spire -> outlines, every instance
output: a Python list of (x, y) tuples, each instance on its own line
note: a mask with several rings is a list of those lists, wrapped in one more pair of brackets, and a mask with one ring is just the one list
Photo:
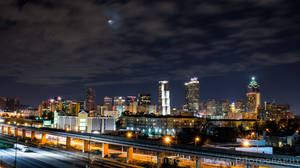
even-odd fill
[(259, 92), (259, 88), (260, 86), (256, 81), (254, 75), (251, 79), (250, 84), (249, 82), (248, 88), (253, 92)]

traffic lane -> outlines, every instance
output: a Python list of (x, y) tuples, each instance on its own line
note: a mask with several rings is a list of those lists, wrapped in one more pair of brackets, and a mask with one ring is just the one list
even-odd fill
[[(37, 149), (31, 148), (34, 152), (25, 152), (17, 151), (17, 166), (21, 168), (26, 168), (30, 167), (37, 168), (45, 168), (43, 167), (52, 168), (58, 168), (75, 167), (73, 168), (85, 167), (85, 163), (79, 161), (75, 159), (72, 159), (67, 156), (61, 154), (49, 152)], [(15, 149), (8, 149), (4, 150), (2, 149), (0, 153), (3, 160), (9, 163), (9, 164), (14, 165), (15, 157)]]

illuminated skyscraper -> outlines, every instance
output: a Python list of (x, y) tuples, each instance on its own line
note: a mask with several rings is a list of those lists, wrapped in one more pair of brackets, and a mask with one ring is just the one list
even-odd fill
[(190, 81), (185, 83), (186, 88), (185, 89), (185, 101), (187, 105), (188, 111), (191, 112), (198, 112), (199, 110), (199, 82), (197, 77), (194, 77), (190, 79)]
[(151, 95), (149, 94), (142, 93), (138, 95), (138, 105), (141, 106), (147, 105), (151, 105)]
[(207, 110), (205, 111), (207, 112), (206, 115), (211, 116), (212, 116), (216, 115), (217, 111), (217, 101), (214, 99), (208, 99), (206, 103)]
[(119, 96), (115, 96), (114, 99), (114, 106), (124, 106), (125, 104), (125, 97)]
[(159, 92), (158, 96), (159, 96), (158, 98), (159, 112), (160, 115), (169, 115), (170, 113), (170, 96), (169, 85), (168, 81), (159, 81)]
[(247, 102), (247, 106), (246, 104), (247, 110), (247, 112), (252, 113), (257, 113), (257, 107), (261, 104), (259, 86), (255, 79), (255, 77), (252, 77), (251, 80), (250, 85), (249, 83), (248, 87), (250, 91), (246, 94)]
[(104, 105), (103, 105), (106, 109), (107, 110), (112, 110), (112, 98), (106, 96), (105, 98), (104, 96)]
[(95, 92), (92, 88), (88, 88), (86, 92), (85, 106), (84, 110), (89, 111), (96, 109), (94, 108), (95, 102)]
[(131, 102), (135, 102), (136, 100), (136, 96), (127, 96), (127, 100), (126, 104), (129, 106)]

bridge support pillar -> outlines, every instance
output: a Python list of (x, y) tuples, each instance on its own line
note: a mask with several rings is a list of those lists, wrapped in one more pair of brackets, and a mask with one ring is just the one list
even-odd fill
[(11, 133), (11, 128), (9, 127), (7, 127), (7, 134), (10, 135)]
[(25, 139), (26, 137), (26, 129), (22, 129), (22, 138)]
[(18, 134), (18, 128), (15, 128), (14, 131), (14, 136), (16, 136), (17, 138)]
[(4, 126), (2, 124), (1, 128), (1, 132), (4, 133)]
[(128, 147), (127, 150), (127, 156), (126, 163), (128, 163), (132, 161), (133, 159), (133, 147)]
[(161, 153), (157, 152), (157, 168), (160, 168), (160, 154)]
[(31, 140), (34, 140), (35, 138), (35, 131), (31, 131)]
[(66, 148), (69, 149), (71, 148), (71, 137), (66, 137)]
[(103, 143), (102, 144), (102, 156), (103, 158), (107, 156), (108, 154), (109, 144)]
[(201, 168), (202, 166), (202, 158), (196, 157), (196, 163), (195, 168)]
[(89, 148), (88, 150), (89, 146), (89, 141), (87, 140), (83, 140), (82, 152), (84, 152), (82, 153), (88, 152)]
[(46, 142), (46, 133), (43, 132), (42, 135), (41, 140), (41, 144), (45, 144)]

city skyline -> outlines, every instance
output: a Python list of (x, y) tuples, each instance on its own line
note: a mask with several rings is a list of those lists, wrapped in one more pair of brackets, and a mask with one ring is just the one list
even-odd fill
[[(223, 101), (224, 100), (229, 100), (230, 105), (231, 103), (242, 100), (245, 104), (244, 111), (246, 112), (250, 112), (247, 109), (247, 96), (250, 92), (251, 95), (253, 90), (254, 91), (252, 87), (254, 87), (251, 85), (256, 85), (259, 87), (256, 89), (260, 89), (261, 85), (260, 84), (261, 81), (257, 81), (257, 77), (253, 75), (249, 77), (247, 88), (245, 88), (245, 92), (244, 97), (234, 97), (236, 98), (230, 97), (224, 97), (218, 98), (209, 96), (208, 98), (201, 98), (201, 95), (198, 104), (198, 108), (201, 102), (205, 102), (209, 100), (215, 100), (219, 103)], [(124, 103), (130, 103), (124, 98), (127, 97), (131, 97), (127, 95), (111, 96), (107, 95), (103, 97), (99, 97), (97, 95), (93, 98), (98, 97), (98, 99), (99, 100), (94, 102), (94, 106), (101, 105), (105, 105), (105, 99), (107, 98), (111, 99), (111, 106), (116, 104), (112, 102), (118, 101), (118, 99), (122, 98), (124, 99)], [(82, 98), (75, 97), (77, 98), (71, 98), (67, 96), (65, 97), (59, 95), (58, 98), (66, 100), (83, 101), (85, 102), (86, 100), (89, 96), (87, 95), (83, 95)], [(187, 105), (186, 102), (186, 98), (183, 97), (183, 102), (177, 106), (172, 103), (173, 98), (170, 95), (170, 102), (171, 104), (170, 108), (173, 109), (171, 108), (183, 109), (183, 105)], [(286, 104), (290, 104), (287, 102), (283, 102), (277, 101), (274, 99), (263, 99), (258, 101), (262, 104), (267, 103)], [(183, 96), (186, 96), (186, 89), (187, 84), (196, 81), (199, 85), (198, 81), (199, 82), (197, 77), (191, 77), (189, 82), (186, 82), (183, 84), (185, 88), (183, 88), (185, 91)], [(158, 105), (159, 105), (158, 99), (159, 99), (158, 95), (154, 95), (154, 97), (150, 94), (148, 95), (153, 98), (154, 98), (155, 101), (151, 101), (151, 104)], [(170, 91), (169, 95), (170, 93), (172, 96), (172, 89), (169, 88), (169, 81), (156, 81), (158, 82), (157, 88), (160, 89), (160, 83), (165, 83), (167, 82), (168, 86), (168, 91)], [(38, 106), (42, 101), (46, 100), (57, 99), (57, 94), (56, 96), (48, 97), (44, 97), (44, 99), (39, 102), (38, 101)], [(91, 92), (91, 89), (93, 89), (94, 94), (96, 89), (90, 88), (86, 88), (85, 92)], [(130, 95), (137, 98), (140, 94), (144, 94), (140, 92), (136, 95)], [(291, 112), (297, 115), (298, 115), (292, 107)], [(99, 99), (103, 99), (100, 102)], [(188, 110), (191, 112), (194, 110)], [(138, 99), (135, 100), (138, 102)], [(198, 92), (201, 92), (201, 88), (200, 91)], [(104, 97), (104, 102), (103, 100)]]
[(153, 2), (132, 0), (121, 2), (79, 1), (75, 3), (68, 1), (53, 2), (48, 0), (34, 1), (29, 0), (12, 3), (8, 1), (1, 2), (0, 9), (1, 16), (0, 23), (0, 49), (2, 58), (0, 75), (1, 77), (0, 92), (3, 96), (20, 98), (22, 103), (36, 105), (46, 98), (60, 95), (66, 97), (83, 97), (86, 88), (94, 88), (97, 92), (96, 103), (100, 104), (104, 96), (129, 95), (136, 95), (144, 92), (153, 94), (153, 102), (157, 102), (157, 95), (156, 82), (162, 80), (170, 80), (171, 105), (178, 107), (184, 102), (184, 88), (183, 83), (193, 76), (198, 76), (200, 83), (200, 100), (205, 100), (211, 98), (221, 99), (228, 98), (231, 102), (236, 99), (244, 98), (249, 76), (254, 75), (262, 82), (262, 101), (270, 101), (274, 99), (279, 103), (290, 103), (293, 112), (299, 114), (300, 79), (296, 75), (300, 73), (300, 59), (298, 46), (299, 40), (299, 2), (295, 1), (271, 0), (264, 2), (258, 0), (244, 1), (229, 0), (225, 2), (221, 0), (211, 1), (163, 1)]

